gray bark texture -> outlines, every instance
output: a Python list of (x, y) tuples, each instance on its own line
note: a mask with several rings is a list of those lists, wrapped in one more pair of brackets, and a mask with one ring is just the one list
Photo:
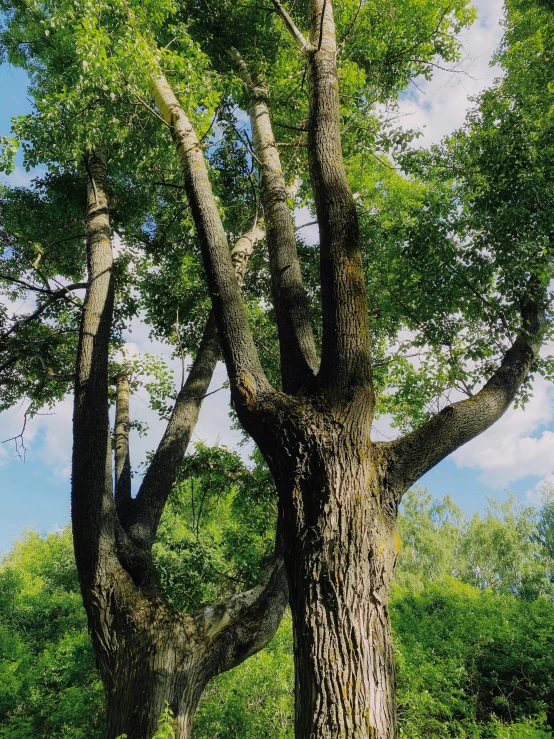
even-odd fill
[[(193, 719), (202, 691), (211, 677), (238, 664), (270, 642), (279, 624), (288, 598), (283, 562), (278, 557), (258, 587), (191, 614), (182, 613), (166, 604), (158, 584), (151, 548), (161, 516), (187, 447), (218, 358), (218, 340), (215, 321), (210, 317), (195, 361), (178, 399), (164, 436), (135, 500), (131, 496), (129, 444), (129, 381), (124, 375), (117, 378), (115, 445), (116, 486), (114, 495), (108, 410), (108, 355), (114, 307), (113, 262), (107, 188), (107, 151), (99, 147), (87, 156), (87, 248), (89, 281), (82, 314), (75, 383), (74, 440), (72, 467), (72, 517), (75, 554), (82, 594), (97, 661), (106, 693), (107, 717), (106, 739), (126, 734), (131, 739), (152, 739), (167, 700), (174, 714), (177, 739), (189, 738)], [(252, 247), (262, 234), (257, 228), (235, 245), (235, 261), (243, 270)]]
[(395, 672), (388, 608), (390, 589), (400, 542), (396, 529), (397, 508), (403, 494), (424, 473), (463, 444), (489, 428), (509, 408), (519, 387), (528, 375), (543, 338), (545, 291), (531, 283), (522, 304), (520, 335), (484, 388), (471, 399), (453, 404), (412, 434), (391, 443), (373, 443), (370, 437), (374, 407), (366, 289), (356, 208), (347, 180), (342, 154), (336, 39), (332, 0), (307, 0), (308, 38), (302, 34), (280, 0), (272, 0), (275, 10), (294, 39), (307, 67), (309, 102), (308, 145), (309, 167), (320, 233), (323, 340), (321, 362), (316, 356), (278, 153), (270, 119), (269, 93), (262, 81), (252, 79), (244, 59), (236, 49), (227, 50), (246, 89), (267, 232), (274, 304), (279, 329), (283, 390), (274, 389), (265, 377), (255, 348), (201, 148), (190, 121), (163, 74), (152, 79), (152, 96), (173, 136), (202, 249), (214, 311), (232, 389), (232, 399), (242, 425), (259, 446), (273, 474), (279, 494), (279, 516), (294, 627), (296, 679), (295, 739), (396, 739)]

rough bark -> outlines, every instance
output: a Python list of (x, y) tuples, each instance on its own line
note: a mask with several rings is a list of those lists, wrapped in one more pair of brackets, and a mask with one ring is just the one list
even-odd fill
[(367, 298), (360, 244), (358, 220), (355, 204), (347, 179), (342, 155), (341, 128), (336, 36), (332, 4), (330, 0), (309, 0), (310, 46), (308, 54), (309, 115), (308, 126), (308, 158), (320, 235), (321, 281), (323, 310), (322, 323), (323, 336), (320, 380), (336, 394), (348, 394), (354, 388), (370, 388), (371, 368)]
[(335, 739), (339, 736), (351, 739), (394, 739), (396, 732), (394, 697), (394, 660), (388, 612), (390, 585), (400, 544), (396, 531), (397, 503), (384, 486), (381, 452), (370, 442), (370, 408), (367, 398), (349, 403), (339, 412), (333, 407), (282, 396), (259, 411), (257, 418), (250, 417), (250, 430), (266, 458), (278, 487), (286, 566), (294, 628), (296, 717), (295, 736), (299, 739)]
[(131, 498), (131, 471), (129, 445), (130, 418), (129, 414), (130, 388), (128, 376), (121, 374), (116, 377), (116, 410), (114, 439), (115, 451), (115, 501), (119, 514), (128, 505)]
[(101, 635), (107, 651), (106, 668), (103, 672), (107, 706), (106, 739), (114, 739), (124, 733), (131, 739), (151, 739), (157, 730), (159, 718), (167, 701), (175, 718), (175, 739), (189, 739), (194, 716), (204, 688), (215, 674), (232, 668), (263, 647), (271, 640), (280, 622), (287, 599), (286, 583), (282, 564), (278, 563), (270, 572), (266, 582), (258, 588), (204, 609), (192, 615), (183, 614), (153, 598), (146, 598), (137, 590), (114, 587), (110, 620), (104, 623)]
[(203, 251), (204, 262), (220, 338), (230, 380), (235, 391), (236, 402), (253, 405), (258, 395), (268, 393), (271, 389), (260, 363), (242, 300), (240, 289), (234, 270), (227, 238), (212, 190), (201, 145), (188, 117), (182, 108), (165, 76), (160, 74), (151, 79), (151, 93), (164, 119), (171, 130), (184, 175), (185, 189)]
[(82, 586), (85, 591), (94, 589), (99, 572), (104, 563), (113, 557), (114, 535), (114, 512), (108, 409), (108, 355), (114, 299), (112, 246), (106, 187), (107, 174), (106, 153), (101, 147), (87, 155), (87, 237), (88, 285), (81, 318), (75, 386), (73, 429), (72, 487), (72, 519), (76, 560)]

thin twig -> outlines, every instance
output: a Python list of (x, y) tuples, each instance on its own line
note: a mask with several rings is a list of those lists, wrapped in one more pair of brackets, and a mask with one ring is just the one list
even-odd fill
[(337, 51), (340, 51), (344, 45), (353, 29), (360, 13), (364, 0), (360, 0), (357, 10), (351, 23), (345, 34), (342, 39), (339, 43)]

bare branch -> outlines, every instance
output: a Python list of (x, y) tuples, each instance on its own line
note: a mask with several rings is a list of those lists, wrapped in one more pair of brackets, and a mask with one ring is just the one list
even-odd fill
[(294, 22), (286, 9), (279, 0), (272, 0), (275, 10), (282, 19), (287, 29), (294, 39), (299, 49), (304, 53), (305, 53), (309, 46), (308, 42)]
[(0, 279), (22, 286), (31, 291), (40, 293), (44, 293), (48, 294), (49, 291), (45, 288), (41, 288), (28, 282), (10, 276), (2, 273), (0, 273)]

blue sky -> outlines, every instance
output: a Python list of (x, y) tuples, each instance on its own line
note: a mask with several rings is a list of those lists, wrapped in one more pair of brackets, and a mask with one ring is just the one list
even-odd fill
[[(482, 510), (488, 494), (503, 499), (507, 487), (517, 493), (522, 500), (537, 503), (540, 499), (539, 487), (543, 481), (553, 481), (554, 421), (554, 389), (544, 381), (537, 381), (534, 396), (525, 412), (510, 410), (498, 424), (439, 465), (420, 480), (437, 496), (451, 494), (458, 505), (470, 512)], [(40, 416), (29, 423), (25, 439), (28, 450), (24, 463), (16, 456), (13, 443), (0, 445), (0, 552), (5, 552), (25, 527), (31, 526), (40, 531), (51, 531), (69, 521), (69, 502), (72, 406), (69, 398), (53, 409), (53, 415)], [(479, 22), (463, 37), (464, 53), (459, 74), (439, 72), (430, 83), (423, 83), (409, 90), (402, 103), (407, 127), (423, 127), (427, 144), (436, 141), (462, 123), (471, 96), (487, 86), (499, 71), (489, 68), (489, 59), (501, 36), (500, 20), (502, 8), (501, 0), (478, 0)], [(229, 391), (223, 390), (205, 400), (195, 437), (210, 443), (220, 442), (236, 447), (241, 435), (230, 427), (227, 412)], [(9, 133), (11, 116), (23, 114), (31, 108), (25, 96), (26, 79), (23, 73), (6, 65), (0, 65), (0, 98), (3, 102), (0, 114), (0, 136)], [(149, 411), (144, 396), (132, 400), (131, 415), (149, 423), (151, 431), (146, 438), (132, 438), (132, 460), (136, 467), (148, 451), (155, 447), (163, 432), (163, 424)], [(169, 353), (162, 344), (151, 345), (146, 327), (136, 321), (128, 337), (130, 353)], [(16, 408), (0, 414), (0, 442), (21, 431), (22, 409)], [(384, 418), (376, 422), (375, 438), (389, 438), (395, 433)], [(14, 184), (26, 184), (31, 176), (19, 169), (10, 178)], [(217, 390), (225, 381), (224, 367), (220, 367), (210, 389)], [(299, 212), (296, 217), (299, 225), (312, 220), (308, 213)], [(317, 240), (317, 230), (312, 227), (311, 238)]]

